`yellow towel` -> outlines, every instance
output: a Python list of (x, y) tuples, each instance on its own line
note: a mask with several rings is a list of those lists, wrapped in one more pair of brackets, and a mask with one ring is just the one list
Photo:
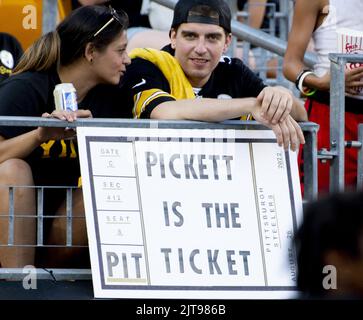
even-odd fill
[(179, 63), (173, 56), (166, 52), (150, 48), (137, 48), (132, 50), (129, 55), (131, 59), (136, 58), (141, 58), (149, 61), (159, 68), (169, 83), (171, 91), (171, 95), (178, 99), (191, 99), (195, 98), (192, 86), (186, 77)]

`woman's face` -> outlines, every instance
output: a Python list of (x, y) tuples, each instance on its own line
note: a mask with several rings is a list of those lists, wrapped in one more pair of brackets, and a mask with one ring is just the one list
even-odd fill
[(93, 64), (94, 70), (98, 79), (99, 83), (113, 84), (115, 85), (119, 83), (121, 78), (124, 74), (126, 70), (126, 66), (130, 64), (131, 61), (126, 52), (127, 40), (126, 32), (124, 30), (121, 34), (102, 51), (95, 51), (94, 55)]

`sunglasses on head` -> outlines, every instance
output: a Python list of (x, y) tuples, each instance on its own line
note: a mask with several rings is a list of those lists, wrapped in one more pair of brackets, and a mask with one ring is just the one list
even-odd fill
[(110, 6), (110, 12), (112, 16), (110, 20), (109, 20), (99, 29), (94, 33), (93, 38), (97, 36), (100, 33), (110, 24), (115, 20), (122, 25), (124, 25), (121, 22), (115, 9)]

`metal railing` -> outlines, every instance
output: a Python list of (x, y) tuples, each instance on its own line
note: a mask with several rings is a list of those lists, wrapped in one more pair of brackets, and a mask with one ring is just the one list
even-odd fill
[(42, 30), (42, 34), (45, 34), (52, 31), (56, 28), (56, 25), (58, 13), (58, 1), (56, 0), (42, 0)]
[[(72, 242), (72, 220), (79, 217), (72, 214), (72, 191), (79, 187), (63, 186), (0, 186), (0, 188), (9, 188), (9, 208), (7, 216), (0, 212), (0, 217), (9, 217), (8, 230), (9, 230), (7, 246), (24, 246), (22, 245), (16, 245), (14, 239), (15, 217), (29, 218), (33, 218), (37, 220), (37, 237), (36, 244), (32, 245), (25, 245), (29, 247), (35, 247), (39, 246), (46, 247), (66, 247), (75, 246)], [(54, 218), (66, 218), (66, 245), (48, 245), (44, 243), (44, 225), (43, 223), (45, 219), (50, 219)], [(15, 215), (15, 211), (14, 194), (17, 189), (25, 189), (35, 189), (36, 193), (36, 197), (37, 209), (35, 215)], [(44, 198), (44, 190), (53, 189), (65, 190), (66, 198), (65, 197), (66, 205), (66, 211), (65, 215), (54, 215), (44, 214), (43, 208)], [(2, 245), (0, 242), (0, 248)], [(76, 247), (82, 247), (80, 245)]]
[[(347, 63), (363, 63), (363, 54), (346, 54), (330, 53), (329, 57), (331, 61), (331, 67), (330, 71), (331, 75), (330, 90), (330, 150), (326, 154), (331, 157), (330, 174), (330, 191), (344, 191), (344, 167), (345, 159), (344, 152), (346, 144), (345, 137), (345, 72)], [(363, 171), (362, 168), (363, 164), (362, 155), (362, 132), (358, 133), (359, 141), (350, 142), (351, 145), (359, 149), (357, 180), (357, 186), (362, 186), (362, 175)]]
[(360, 149), (359, 147), (358, 156), (357, 175), (357, 189), (362, 189), (363, 187), (363, 150), (362, 146), (363, 142), (363, 124), (359, 124), (358, 127), (358, 140), (361, 144), (361, 145)]
[[(260, 130), (267, 128), (254, 121), (239, 121), (233, 120), (220, 123), (211, 123), (192, 121), (170, 121), (121, 119), (79, 119), (75, 122), (71, 123), (54, 119), (31, 117), (0, 116), (0, 126), (17, 126), (36, 127), (40, 126), (49, 127), (69, 127), (74, 128), (83, 126), (84, 127), (146, 128), (175, 129), (225, 129), (248, 130)], [(317, 160), (316, 137), (318, 125), (308, 122), (300, 123), (306, 138), (306, 143), (304, 147), (305, 161), (304, 160), (305, 176), (305, 200), (313, 200), (317, 195), (317, 178), (316, 174)], [(37, 269), (37, 275), (39, 272), (39, 279), (51, 279), (55, 276), (58, 280), (91, 279), (91, 272), (87, 269), (55, 269), (49, 270)], [(67, 212), (65, 217), (67, 218), (67, 243), (62, 247), (68, 247), (73, 246), (71, 225), (72, 214), (71, 210), (72, 206), (72, 200), (71, 195), (72, 187), (66, 187), (68, 191), (67, 194)], [(12, 269), (0, 268), (0, 279), (15, 279), (20, 280), (24, 278), (23, 269)], [(36, 219), (37, 219), (37, 242), (35, 247), (44, 246), (43, 235), (43, 219), (47, 217), (43, 215), (42, 210), (38, 208)], [(13, 219), (9, 219), (9, 234), (7, 246), (14, 246), (14, 238), (13, 234), (14, 228), (14, 207), (10, 205), (9, 214)], [(37, 201), (39, 207), (43, 199), (42, 188), (38, 186), (38, 192)], [(13, 198), (10, 191), (10, 200)]]
[[(251, 121), (229, 120), (218, 123), (206, 122), (173, 120), (121, 119), (112, 119), (100, 118), (84, 119), (80, 118), (75, 122), (70, 123), (66, 121), (54, 119), (35, 117), (0, 116), (0, 126), (17, 126), (36, 127), (40, 126), (49, 127), (68, 127), (72, 128), (81, 127), (112, 127), (116, 128), (120, 127), (127, 128), (154, 128), (164, 129), (168, 128), (175, 129), (227, 129), (250, 130), (258, 130), (269, 129), (255, 121)], [(317, 142), (316, 138), (319, 127), (317, 124), (310, 122), (299, 122), (304, 133), (306, 142), (304, 146), (304, 166), (306, 166), (304, 182), (304, 198), (309, 201), (317, 197)]]

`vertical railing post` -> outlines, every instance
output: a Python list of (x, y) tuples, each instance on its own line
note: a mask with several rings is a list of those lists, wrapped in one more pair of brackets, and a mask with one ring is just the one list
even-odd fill
[(36, 188), (37, 198), (37, 246), (43, 246), (44, 244), (44, 239), (43, 224), (44, 214), (43, 210), (44, 196), (44, 188), (42, 187), (38, 187)]
[(318, 192), (318, 182), (317, 161), (318, 163), (317, 154), (317, 129), (313, 128), (314, 129), (305, 132), (305, 140), (306, 142), (304, 146), (304, 180), (304, 199), (308, 201), (316, 200)]
[(66, 240), (66, 245), (68, 246), (72, 246), (72, 201), (73, 203), (72, 194), (72, 190), (71, 188), (67, 188), (66, 193), (66, 212), (67, 220), (66, 225), (67, 223), (66, 231), (67, 229)]
[[(358, 151), (358, 155), (357, 172), (357, 189), (362, 189), (363, 187), (363, 150), (362, 146), (361, 146)], [(359, 124), (358, 129), (358, 140), (363, 146), (363, 124)]]
[(330, 146), (331, 152), (335, 154), (335, 155), (331, 161), (330, 172), (330, 192), (344, 191), (344, 157), (345, 119), (345, 72), (344, 74), (346, 59), (339, 57), (334, 54), (330, 54), (331, 66), (330, 99)]
[(55, 30), (57, 21), (58, 13), (58, 5), (56, 0), (43, 0), (42, 13), (42, 34), (45, 34), (54, 30)]
[(14, 194), (14, 188), (15, 187), (11, 186), (9, 188), (9, 214), (8, 227), (9, 225), (8, 232), (8, 245), (14, 245), (14, 231), (15, 217), (15, 213)]

